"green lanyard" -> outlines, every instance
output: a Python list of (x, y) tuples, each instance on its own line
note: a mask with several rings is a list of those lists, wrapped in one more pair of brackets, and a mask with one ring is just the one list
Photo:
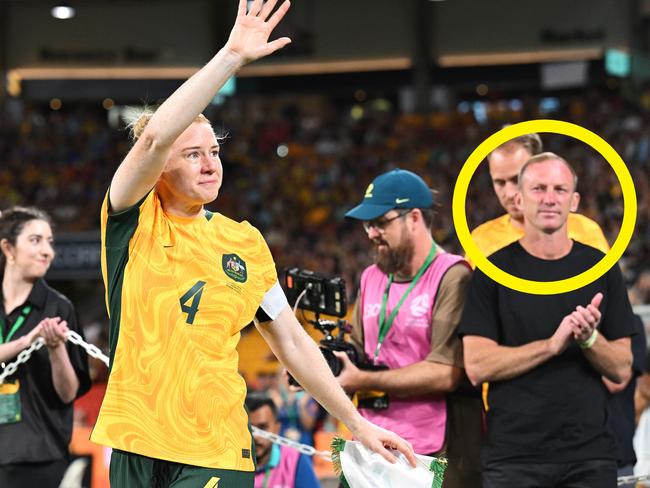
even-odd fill
[(4, 327), (4, 323), (0, 318), (0, 344), (7, 342), (9, 342), (15, 333), (23, 324), (32, 309), (32, 308), (29, 304), (23, 308), (21, 313), (8, 333), (6, 339), (4, 339), (3, 334)]
[(268, 488), (268, 486), (270, 475), (271, 468), (267, 465), (265, 468), (265, 473), (263, 481), (262, 488)]
[[(268, 488), (269, 481), (272, 469), (276, 468), (279, 464), (281, 454), (280, 453), (280, 448), (277, 444), (273, 444), (271, 448), (270, 456), (264, 468), (264, 476), (262, 484), (262, 488)], [(272, 466), (271, 464), (272, 462), (276, 463)]]
[(409, 293), (410, 293), (433, 260), (437, 248), (434, 242), (429, 253), (424, 262), (414, 277), (409, 286), (392, 312), (386, 321), (386, 311), (389, 291), (394, 278), (394, 274), (390, 274), (384, 294), (380, 311), (379, 322), (379, 330), (378, 341), (374, 355), (376, 360), (379, 355), (381, 347), (390, 328), (398, 312)]

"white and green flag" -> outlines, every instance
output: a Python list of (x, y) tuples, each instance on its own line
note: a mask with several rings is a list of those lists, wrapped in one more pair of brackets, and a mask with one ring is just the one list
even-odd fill
[(370, 486), (377, 488), (441, 488), (445, 469), (447, 465), (446, 460), (416, 454), (417, 462), (416, 468), (412, 468), (405, 457), (397, 451), (393, 451), (398, 460), (395, 464), (391, 464), (380, 455), (371, 451), (358, 442), (335, 438), (332, 444), (332, 458), (336, 472), (338, 473), (345, 488), (366, 488)]

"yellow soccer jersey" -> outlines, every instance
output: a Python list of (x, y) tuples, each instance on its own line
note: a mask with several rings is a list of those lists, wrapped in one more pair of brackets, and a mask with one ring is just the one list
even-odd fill
[(206, 211), (204, 217), (184, 218), (165, 214), (156, 193), (152, 191), (138, 205), (119, 213), (109, 215), (106, 197), (101, 212), (102, 246), (102, 270), (110, 319), (111, 366), (107, 389), (91, 441), (118, 449), (150, 457), (197, 466), (246, 471), (254, 471), (251, 435), (243, 402), (246, 392), (245, 382), (238, 372), (238, 355), (236, 349), (241, 329), (252, 321), (266, 292), (278, 281), (275, 266), (269, 249), (259, 231), (246, 222), (238, 223), (219, 214)]
[[(501, 217), (485, 222), (473, 230), (471, 234), (473, 240), (483, 255), (488, 256), (514, 242), (522, 238), (524, 234), (523, 230), (512, 225), (510, 215), (506, 214)], [(596, 248), (606, 253), (610, 248), (602, 231), (596, 222), (580, 214), (570, 213), (568, 217), (568, 234), (571, 239)], [(466, 256), (466, 258), (473, 268), (475, 266)]]

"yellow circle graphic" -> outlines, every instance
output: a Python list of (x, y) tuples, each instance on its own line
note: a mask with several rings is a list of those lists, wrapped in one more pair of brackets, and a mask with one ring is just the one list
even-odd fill
[[(471, 154), (460, 171), (454, 190), (452, 204), (452, 217), (459, 240), (468, 257), (488, 276), (501, 285), (520, 292), (541, 295), (550, 295), (569, 292), (590, 284), (604, 274), (620, 259), (632, 237), (636, 222), (637, 208), (636, 192), (632, 178), (625, 163), (619, 155), (606, 141), (596, 134), (578, 125), (558, 120), (532, 120), (505, 127), (482, 142)], [(563, 280), (543, 282), (524, 279), (507, 273), (490, 262), (481, 252), (472, 239), (468, 227), (465, 208), (468, 186), (476, 169), (489, 153), (502, 144), (516, 137), (531, 133), (555, 133), (575, 138), (590, 146), (604, 157), (614, 171), (621, 185), (624, 204), (624, 213), (619, 235), (608, 253), (591, 268), (577, 275)]]

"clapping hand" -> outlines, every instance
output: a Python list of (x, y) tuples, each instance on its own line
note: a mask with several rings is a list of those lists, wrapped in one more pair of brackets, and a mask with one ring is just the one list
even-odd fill
[(52, 318), (45, 318), (40, 322), (38, 327), (41, 327), (40, 335), (45, 341), (46, 346), (51, 350), (55, 349), (66, 342), (68, 329), (67, 322), (59, 317)]
[(571, 315), (572, 319), (572, 328), (574, 339), (578, 342), (585, 342), (590, 338), (600, 322), (602, 315), (599, 308), (603, 298), (603, 294), (599, 292), (592, 299), (590, 303), (587, 307), (579, 306), (576, 309)]

